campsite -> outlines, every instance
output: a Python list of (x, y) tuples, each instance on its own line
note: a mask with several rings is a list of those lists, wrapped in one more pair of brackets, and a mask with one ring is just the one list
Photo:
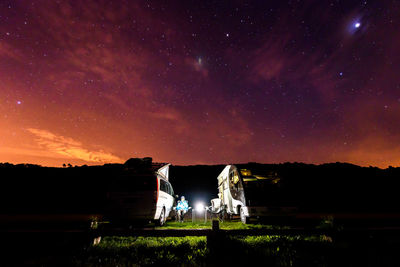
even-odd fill
[(0, 0), (0, 267), (39, 267), (80, 266), (84, 267), (185, 266), (249, 267), (254, 266), (311, 267), (400, 266), (400, 0), (93, 0)]
[[(392, 196), (383, 194), (396, 186), (399, 168), (386, 169), (364, 168), (353, 165), (339, 163), (321, 166), (300, 164), (262, 165), (282, 181), (287, 177), (286, 187), (280, 186), (280, 196), (292, 195), (291, 201), (280, 199), (284, 206), (299, 204), (289, 215), (277, 209), (278, 198), (268, 200), (265, 205), (269, 204), (273, 211), (266, 216), (252, 217), (245, 225), (238, 214), (225, 214), (213, 211), (210, 200), (218, 195), (218, 175), (225, 166), (169, 166), (169, 180), (176, 194), (185, 194), (193, 207), (185, 216), (183, 222), (178, 221), (172, 210), (163, 226), (133, 219), (121, 221), (119, 217), (110, 218), (106, 216), (108, 196), (116, 189), (134, 193), (137, 182), (124, 183), (124, 187), (110, 187), (110, 180), (116, 181), (118, 173), (130, 179), (143, 176), (143, 169), (164, 166), (146, 159), (132, 159), (121, 165), (86, 166), (65, 168), (44, 168), (39, 166), (2, 164), (0, 170), (2, 177), (14, 177), (14, 180), (3, 179), (1, 183), (9, 189), (3, 195), (2, 216), (1, 232), (7, 242), (3, 243), (5, 254), (4, 262), (15, 261), (25, 264), (58, 264), (62, 262), (78, 266), (97, 266), (166, 265), (170, 266), (233, 264), (257, 263), (261, 258), (264, 263), (279, 266), (350, 266), (363, 260), (367, 264), (394, 264), (398, 262), (396, 257), (387, 256), (400, 245), (399, 238), (400, 230), (397, 226), (400, 216)], [(70, 186), (63, 186), (63, 190), (49, 182), (50, 177), (60, 184), (67, 178)], [(348, 193), (351, 188), (364, 188), (362, 193)], [(261, 167), (258, 163), (245, 164), (247, 172), (253, 166)], [(130, 197), (129, 205), (118, 204), (120, 208), (130, 208), (133, 201)], [(374, 183), (379, 174), (379, 180), (388, 182), (378, 186)], [(376, 194), (374, 198), (366, 197), (368, 192)], [(32, 193), (42, 195), (34, 201)], [(185, 184), (186, 179), (191, 176), (192, 183)], [(203, 181), (197, 186), (189, 186), (197, 181)], [(203, 205), (196, 207), (196, 201), (202, 201)], [(329, 182), (331, 191), (323, 187)], [(361, 257), (367, 250), (369, 258)], [(316, 179), (326, 179), (319, 185)], [(307, 195), (298, 194), (307, 189)], [(353, 181), (349, 180), (350, 175), (355, 177)], [(131, 172), (132, 176), (126, 176), (126, 172)], [(234, 256), (240, 252), (240, 259)], [(318, 205), (313, 204), (318, 197)], [(342, 184), (347, 177), (346, 186)], [(348, 173), (348, 177), (342, 175)]]

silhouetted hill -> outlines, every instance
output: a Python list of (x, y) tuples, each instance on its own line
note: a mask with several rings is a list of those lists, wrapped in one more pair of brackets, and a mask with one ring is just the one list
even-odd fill
[[(305, 210), (311, 209), (328, 210), (358, 210), (367, 212), (376, 210), (383, 211), (398, 210), (399, 202), (397, 196), (400, 185), (400, 168), (393, 168), (381, 169), (374, 167), (362, 167), (345, 163), (331, 163), (318, 165), (299, 163), (267, 164), (250, 163), (246, 165), (257, 168), (261, 167), (275, 173), (280, 179), (279, 190), (274, 193), (274, 198), (279, 202), (298, 206)], [(40, 212), (101, 212), (107, 200), (107, 191), (112, 190), (113, 182), (117, 176), (126, 171), (134, 171), (134, 167), (129, 169), (123, 164), (107, 164), (100, 166), (86, 166), (62, 168), (45, 167), (29, 164), (16, 164), (0, 163), (0, 213), (27, 212), (35, 213)], [(170, 179), (176, 194), (185, 195), (191, 203), (199, 199), (208, 204), (211, 198), (217, 197), (217, 176), (223, 169), (225, 165), (197, 165), (193, 166), (170, 166)]]

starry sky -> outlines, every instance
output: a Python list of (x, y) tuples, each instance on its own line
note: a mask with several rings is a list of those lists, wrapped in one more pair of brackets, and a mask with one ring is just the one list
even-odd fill
[(321, 163), (341, 161), (367, 166), (400, 166), (400, 1), (355, 1), (351, 0), (313, 1), (200, 1), (196, 0), (176, 1), (4, 1), (0, 1), (0, 162), (33, 163), (49, 166), (60, 166), (64, 163), (93, 165), (109, 162), (122, 162), (131, 157), (152, 156), (155, 160), (177, 164), (209, 164), (256, 161), (266, 163), (291, 162)]

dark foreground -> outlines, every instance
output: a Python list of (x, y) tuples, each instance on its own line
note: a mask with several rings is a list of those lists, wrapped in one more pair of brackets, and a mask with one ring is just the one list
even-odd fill
[[(0, 266), (147, 266), (151, 265), (164, 266), (246, 266), (262, 264), (266, 266), (400, 266), (400, 258), (397, 253), (400, 249), (400, 230), (392, 228), (379, 230), (346, 232), (342, 230), (330, 235), (316, 234), (302, 234), (286, 236), (281, 235), (247, 236), (220, 236), (212, 242), (205, 237), (123, 237), (111, 236), (103, 237), (100, 243), (96, 245), (91, 244), (87, 234), (78, 232), (60, 233), (3, 233), (1, 241), (2, 249), (2, 256), (0, 260)], [(271, 227), (256, 225), (244, 226), (239, 223), (227, 223), (221, 225), (221, 229), (244, 229), (262, 230)], [(211, 224), (205, 225), (193, 225), (189, 223), (182, 225), (170, 224), (165, 228), (209, 228)]]
[[(400, 185), (400, 168), (389, 168), (384, 170), (372, 167), (368, 168), (341, 163), (317, 165), (289, 163), (285, 164), (262, 164), (280, 178), (280, 187), (265, 193), (270, 196), (276, 196), (270, 204), (274, 208), (293, 206), (297, 209), (294, 218), (302, 220), (319, 220), (329, 215), (334, 222), (343, 221), (354, 227), (391, 227), (383, 231), (344, 232), (331, 225), (340, 234), (311, 234), (306, 231), (294, 235), (276, 234), (263, 235), (263, 228), (252, 227), (259, 232), (259, 236), (220, 236), (212, 242), (204, 237), (118, 237), (110, 231), (98, 245), (93, 245), (88, 232), (52, 231), (55, 222), (69, 226), (65, 229), (88, 229), (90, 222), (96, 221), (111, 208), (108, 197), (113, 188), (121, 188), (114, 178), (131, 170), (129, 164), (107, 164), (103, 166), (88, 166), (65, 168), (49, 168), (31, 165), (0, 164), (1, 189), (0, 200), (0, 266), (146, 266), (150, 265), (177, 266), (249, 266), (262, 264), (266, 266), (400, 266), (400, 232), (396, 227), (400, 225), (400, 208), (398, 204), (398, 189)], [(191, 204), (197, 199), (205, 201), (217, 196), (216, 178), (223, 168), (222, 164), (211, 166), (172, 166), (170, 174), (175, 193), (187, 196)], [(36, 232), (21, 232), (8, 230), (19, 228), (25, 229), (26, 225), (40, 230)], [(243, 229), (240, 223), (226, 229)], [(186, 224), (182, 226), (191, 228), (204, 226)], [(168, 223), (166, 229), (179, 226)]]

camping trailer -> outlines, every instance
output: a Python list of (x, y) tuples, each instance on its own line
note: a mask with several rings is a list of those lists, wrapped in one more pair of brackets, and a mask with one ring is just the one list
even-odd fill
[(244, 224), (248, 223), (250, 218), (289, 216), (295, 211), (295, 208), (281, 202), (283, 196), (280, 193), (280, 179), (276, 172), (274, 172), (262, 165), (252, 164), (239, 164), (237, 165), (227, 165), (217, 178), (218, 182), (218, 198), (211, 200), (211, 208), (214, 213), (233, 215), (240, 215), (240, 219)]

